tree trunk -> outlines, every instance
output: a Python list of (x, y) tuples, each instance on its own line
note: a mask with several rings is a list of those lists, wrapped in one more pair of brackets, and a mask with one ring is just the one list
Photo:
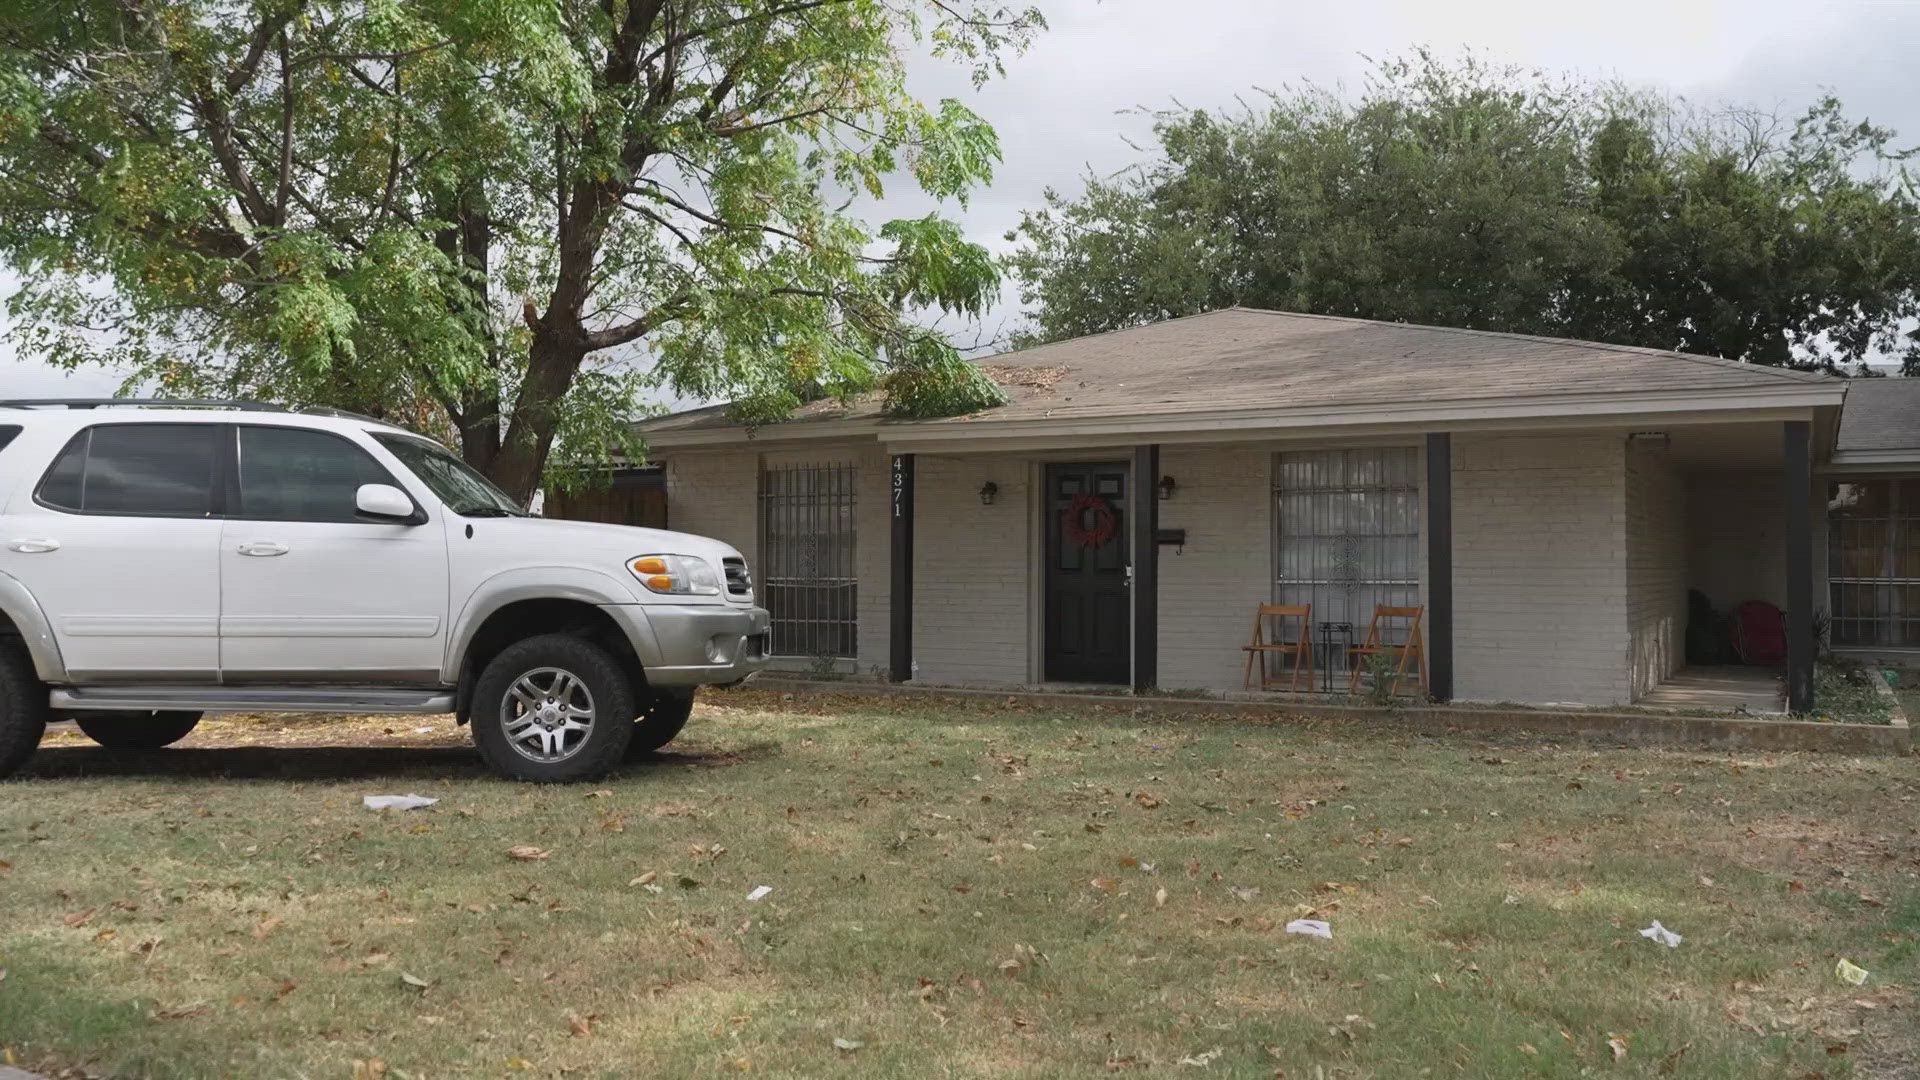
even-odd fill
[(547, 319), (536, 324), (529, 350), (527, 368), (503, 441), (487, 475), (522, 506), (528, 503), (538, 488), (558, 425), (560, 400), (568, 390), (588, 351), (579, 329), (571, 333), (554, 330)]

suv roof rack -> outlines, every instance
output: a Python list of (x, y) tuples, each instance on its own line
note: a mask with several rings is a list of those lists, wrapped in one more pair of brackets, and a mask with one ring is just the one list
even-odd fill
[(0, 399), (0, 407), (17, 408), (47, 408), (90, 409), (99, 407), (229, 408), (254, 411), (285, 412), (289, 411), (286, 407), (270, 403), (236, 399), (141, 398), (118, 397), (114, 398), (56, 398)]
[(62, 398), (0, 399), (0, 408), (32, 409), (42, 408), (92, 409), (100, 407), (122, 407), (232, 409), (239, 411), (252, 411), (309, 415), (355, 420), (395, 427), (392, 422), (341, 409), (323, 406), (291, 408), (278, 404), (241, 399), (152, 398), (119, 397), (115, 398)]

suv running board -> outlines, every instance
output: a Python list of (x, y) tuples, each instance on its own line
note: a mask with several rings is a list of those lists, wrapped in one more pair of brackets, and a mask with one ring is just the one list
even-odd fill
[(218, 686), (126, 686), (51, 690), (49, 704), (53, 710), (145, 710), (168, 711), (378, 713), (439, 714), (455, 711), (455, 695), (450, 690), (341, 687), (271, 688)]

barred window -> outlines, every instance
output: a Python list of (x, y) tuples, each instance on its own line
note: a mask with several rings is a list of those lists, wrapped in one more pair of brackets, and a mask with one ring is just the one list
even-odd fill
[[(1420, 604), (1420, 506), (1417, 449), (1394, 447), (1277, 453), (1274, 482), (1276, 574), (1274, 601), (1286, 604), (1312, 604), (1312, 621), (1351, 624), (1356, 641), (1365, 633), (1376, 605), (1411, 606)], [(1344, 666), (1346, 655), (1331, 655), (1323, 661)]]
[(857, 657), (857, 608), (855, 467), (835, 464), (766, 468), (761, 472), (759, 493), (761, 589), (771, 619), (771, 652), (774, 656), (843, 659)]
[(1828, 491), (1829, 537), (1828, 541), (1831, 643), (1836, 646), (1912, 648), (1920, 645), (1920, 479), (1873, 479), (1833, 483)]

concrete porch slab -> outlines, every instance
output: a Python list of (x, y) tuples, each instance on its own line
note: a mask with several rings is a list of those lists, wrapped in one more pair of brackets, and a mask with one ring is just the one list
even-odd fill
[(1785, 715), (1784, 682), (1778, 674), (1767, 668), (1728, 665), (1683, 668), (1633, 703), (1638, 707), (1683, 710), (1704, 710), (1719, 713), (1744, 713), (1756, 715)]

